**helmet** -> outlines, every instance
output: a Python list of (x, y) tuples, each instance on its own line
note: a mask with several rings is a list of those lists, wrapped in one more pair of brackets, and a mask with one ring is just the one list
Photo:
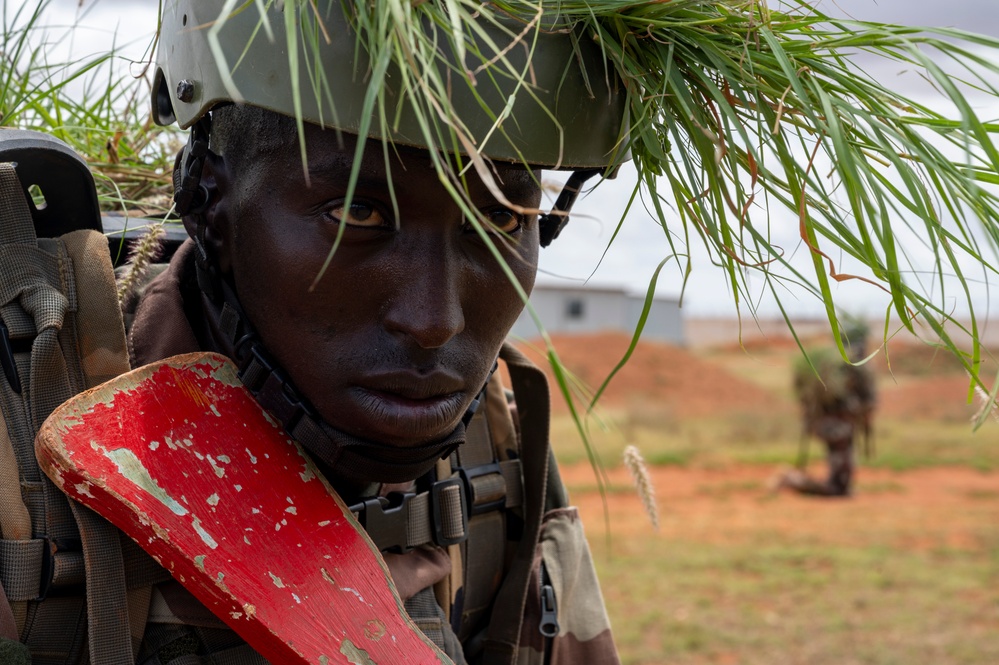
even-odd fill
[[(431, 148), (426, 121), (436, 110), (398, 89), (408, 80), (393, 64), (383, 70), (359, 44), (357, 22), (366, 17), (346, 16), (340, 1), (268, 3), (270, 10), (257, 3), (216, 0), (167, 0), (163, 12), (154, 80), (153, 115), (156, 122), (191, 127), (217, 105), (237, 100), (329, 128), (423, 148)], [(489, 158), (545, 168), (600, 169), (618, 164), (626, 155), (626, 97), (621, 81), (608, 65), (598, 43), (559, 23), (558, 15), (529, 17), (500, 14), (442, 26), (425, 19), (424, 30), (436, 47), (437, 81), (452, 121), (471, 143), (458, 145), (443, 136), (440, 141), (451, 152), (466, 152), (468, 144)], [(285, 12), (295, 12), (297, 75), (290, 64)], [(365, 104), (371, 87), (378, 85), (381, 109)], [(371, 122), (379, 112), (389, 121)]]

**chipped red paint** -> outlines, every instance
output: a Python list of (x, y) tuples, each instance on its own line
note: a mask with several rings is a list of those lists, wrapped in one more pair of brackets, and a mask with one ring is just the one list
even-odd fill
[(132, 537), (263, 656), (274, 663), (349, 663), (358, 662), (389, 663), (451, 663), (409, 620), (392, 585), (384, 561), (337, 496), (300, 450), (243, 389), (229, 360), (214, 354), (189, 354), (136, 370), (65, 403), (44, 425), (35, 446), (43, 469), (68, 495), (94, 509)]

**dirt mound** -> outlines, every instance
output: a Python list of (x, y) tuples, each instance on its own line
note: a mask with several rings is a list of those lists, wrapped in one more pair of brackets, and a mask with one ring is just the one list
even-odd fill
[[(599, 402), (606, 408), (626, 406), (632, 408), (663, 408), (678, 416), (704, 416), (725, 412), (747, 412), (791, 408), (790, 404), (770, 391), (698, 358), (683, 349), (664, 343), (641, 341), (628, 363), (614, 378)], [(624, 355), (630, 343), (630, 337), (619, 332), (583, 335), (553, 335), (553, 341), (559, 357), (570, 372), (592, 390), (596, 390)], [(564, 412), (567, 408), (557, 393), (550, 368), (542, 352), (544, 347), (539, 340), (520, 345), (521, 350), (546, 371), (552, 386), (554, 410)]]
[(959, 360), (948, 350), (916, 342), (893, 342), (888, 343), (887, 354), (883, 353), (872, 361), (872, 367), (881, 374), (886, 376), (893, 375), (925, 376), (954, 375), (965, 376), (965, 371)]
[(971, 405), (966, 402), (969, 380), (966, 375), (940, 376), (910, 379), (896, 385), (889, 383), (891, 379), (882, 379), (879, 389), (878, 414), (891, 417), (936, 420), (952, 422), (959, 421), (969, 421), (981, 406), (981, 402), (976, 398)]

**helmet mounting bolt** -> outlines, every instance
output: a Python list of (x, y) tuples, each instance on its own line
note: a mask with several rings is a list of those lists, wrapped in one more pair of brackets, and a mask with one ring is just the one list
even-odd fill
[(195, 86), (194, 82), (188, 79), (183, 79), (177, 83), (177, 96), (180, 101), (186, 103), (190, 103), (194, 98)]

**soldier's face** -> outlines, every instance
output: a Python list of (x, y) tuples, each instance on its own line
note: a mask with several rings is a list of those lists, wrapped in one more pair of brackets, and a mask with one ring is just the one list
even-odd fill
[[(346, 136), (341, 147), (334, 134), (309, 127), (306, 134), (311, 184), (306, 185), (297, 144), (236, 174), (221, 169), (216, 178), (219, 195), (208, 220), (216, 235), (219, 266), (232, 279), (242, 305), (265, 344), (328, 423), (347, 433), (398, 446), (418, 445), (449, 435), (481, 388), (504, 339), (524, 305), (499, 262), (442, 185), (425, 151), (402, 149), (391, 156), (387, 169), (380, 142), (369, 142), (350, 210), (344, 208), (355, 143)], [(506, 210), (471, 170), (466, 176), (472, 205), (507, 234), (492, 236), (519, 285), (530, 293), (536, 273), (539, 241), (536, 217)], [(496, 165), (498, 182), (508, 201), (532, 210), (541, 204), (537, 175), (523, 168)], [(327, 268), (323, 269), (339, 234), (343, 234)]]

